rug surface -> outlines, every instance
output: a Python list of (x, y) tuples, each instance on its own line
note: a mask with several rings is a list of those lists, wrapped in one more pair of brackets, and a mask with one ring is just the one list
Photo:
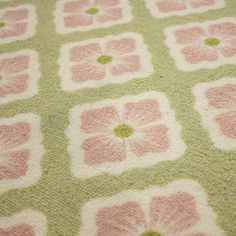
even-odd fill
[(0, 236), (236, 236), (236, 0), (0, 0)]

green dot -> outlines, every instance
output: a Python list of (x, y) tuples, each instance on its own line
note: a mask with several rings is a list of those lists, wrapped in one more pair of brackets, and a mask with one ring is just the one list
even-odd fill
[(219, 45), (220, 44), (220, 40), (216, 38), (208, 38), (205, 40), (205, 44), (212, 47), (215, 46)]
[(145, 232), (142, 234), (140, 235), (143, 236), (163, 236), (161, 234), (155, 231), (149, 231)]
[(100, 10), (98, 8), (92, 7), (94, 8), (90, 8), (86, 10), (86, 13), (93, 15), (97, 14)]
[(0, 28), (2, 28), (6, 25), (5, 24), (4, 22), (0, 22)]
[(114, 133), (117, 137), (122, 138), (126, 138), (132, 135), (133, 133), (133, 128), (131, 126), (124, 124), (120, 124), (122, 125), (118, 125), (114, 130)]
[(0, 82), (3, 78), (3, 77), (0, 73)]
[(111, 62), (112, 62), (112, 57), (108, 55), (103, 55), (97, 58), (97, 62), (101, 64), (107, 64)]

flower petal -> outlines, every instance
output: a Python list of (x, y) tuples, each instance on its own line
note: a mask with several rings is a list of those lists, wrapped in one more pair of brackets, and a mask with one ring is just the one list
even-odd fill
[(194, 0), (190, 0), (189, 2), (188, 0), (189, 5), (193, 8), (198, 8), (208, 6), (214, 5), (216, 2), (215, 0), (196, 0), (198, 1)]
[(0, 20), (6, 21), (7, 23), (11, 23), (20, 21), (25, 20), (28, 18), (28, 9), (19, 9), (15, 10), (12, 10), (6, 11), (3, 15)]
[(231, 37), (235, 37), (236, 35), (236, 24), (235, 24), (231, 22), (225, 22), (223, 23), (213, 24), (209, 26), (209, 31), (212, 36), (221, 37), (219, 38), (225, 39)]
[(131, 56), (126, 56), (119, 58), (116, 59), (115, 63), (111, 65), (109, 69), (111, 72), (113, 76), (118, 76), (123, 74), (137, 72), (141, 69), (141, 65), (140, 58), (138, 55), (129, 55)]
[(107, 9), (102, 11), (102, 13), (97, 16), (97, 21), (100, 23), (105, 23), (111, 21), (115, 21), (121, 19), (123, 15), (122, 12), (122, 8), (113, 8), (109, 9), (109, 8)]
[(72, 61), (76, 61), (81, 62), (81, 60), (88, 60), (93, 58), (93, 56), (100, 54), (102, 51), (101, 46), (97, 43), (92, 43), (85, 45), (81, 46), (77, 46), (73, 47), (70, 51), (70, 60)]
[(73, 15), (64, 17), (64, 21), (65, 27), (72, 28), (78, 27), (81, 26), (88, 26), (92, 24), (93, 22), (93, 17), (89, 15), (83, 14), (79, 14), (77, 15)]
[(224, 135), (230, 138), (235, 139), (236, 139), (236, 111), (231, 111), (233, 112), (229, 112), (218, 115), (215, 118), (216, 123), (220, 126), (220, 130), (223, 134)]
[(18, 224), (20, 225), (16, 225), (6, 229), (0, 229), (0, 235), (3, 236), (33, 236), (35, 235), (34, 231), (32, 227), (26, 224)]
[(96, 215), (96, 223), (98, 231), (97, 232), (97, 236), (128, 236), (139, 235), (140, 229), (145, 228), (145, 217), (140, 205), (138, 203), (134, 202), (126, 202), (125, 204), (105, 207), (103, 209), (99, 210), (97, 214)]
[(206, 36), (206, 34), (202, 28), (198, 26), (197, 26), (190, 28), (186, 29), (182, 29), (176, 30), (174, 34), (176, 38), (176, 42), (180, 44), (191, 44), (196, 42), (197, 41), (201, 40), (202, 37)]
[(111, 130), (109, 130), (109, 129), (112, 124), (117, 123), (119, 122), (119, 118), (117, 110), (114, 106), (108, 106), (100, 108), (94, 109), (93, 109), (83, 112), (80, 119), (81, 119), (81, 130), (86, 133), (106, 132)]
[(88, 0), (81, 0), (79, 1), (69, 1), (65, 3), (63, 12), (66, 13), (79, 13), (83, 11), (85, 11), (83, 10), (90, 6), (90, 1)]
[(121, 3), (120, 2), (119, 0), (95, 0), (95, 6), (101, 7), (104, 8), (109, 8), (117, 5)]
[(0, 97), (3, 97), (12, 94), (19, 94), (25, 91), (28, 87), (27, 82), (29, 78), (29, 76), (25, 74), (24, 74), (16, 76), (7, 78), (3, 85), (0, 85)]
[(24, 35), (22, 34), (26, 33), (27, 29), (27, 23), (19, 23), (5, 27), (1, 30), (0, 31), (0, 40), (1, 38), (3, 39), (9, 37), (14, 37)]
[(135, 155), (140, 156), (141, 156), (147, 153), (157, 153), (164, 152), (169, 147), (170, 143), (169, 139), (167, 135), (167, 127), (164, 125), (157, 125), (157, 126), (146, 128), (142, 130), (143, 133), (141, 137), (134, 138), (130, 140), (129, 141), (130, 146), (131, 150)]
[(20, 150), (3, 154), (2, 152), (0, 155), (1, 160), (0, 167), (0, 180), (7, 179), (16, 179), (21, 177), (25, 175), (28, 169), (28, 162), (27, 164), (30, 155), (30, 151), (26, 149), (22, 149), (24, 150)]
[(219, 50), (223, 56), (228, 57), (226, 58), (231, 57), (232, 57), (236, 55), (236, 38), (231, 39), (225, 40), (224, 45), (223, 47), (219, 49)]
[(159, 105), (159, 103), (157, 100), (151, 99), (145, 99), (138, 102), (130, 102), (126, 103), (124, 107), (124, 111), (123, 118), (125, 122), (128, 121), (128, 123), (134, 123), (140, 126), (141, 125), (145, 125), (158, 120), (161, 116)]
[(29, 64), (30, 58), (29, 56), (18, 56), (14, 58), (6, 58), (0, 61), (0, 69), (1, 73), (8, 74), (18, 73), (28, 69), (29, 68)]
[(184, 54), (186, 61), (192, 64), (196, 64), (200, 62), (208, 61), (210, 62), (215, 61), (218, 59), (218, 55), (216, 49), (205, 46), (199, 45), (192, 45), (194, 46), (189, 46), (182, 49), (181, 52), (182, 53)]
[(29, 140), (30, 136), (30, 127), (28, 123), (24, 122), (20, 122), (12, 125), (1, 125), (0, 128), (0, 151), (11, 148), (16, 147), (19, 145), (24, 144)]
[(132, 38), (123, 38), (121, 39), (108, 41), (105, 45), (105, 50), (109, 55), (109, 53), (117, 55), (123, 55), (134, 51), (135, 49), (136, 51), (136, 44), (134, 39)]
[(236, 109), (236, 85), (232, 84), (227, 84), (225, 85), (220, 87), (216, 87), (210, 88), (205, 92), (205, 94), (208, 99), (208, 101), (209, 105), (217, 109)]
[(158, 8), (160, 9), (158, 10), (165, 13), (169, 12), (185, 10), (187, 7), (186, 8), (186, 3), (184, 1), (168, 0), (160, 0), (162, 1), (157, 1), (157, 3), (156, 3)]
[(75, 82), (83, 82), (89, 80), (93, 80), (95, 81), (104, 79), (106, 74), (105, 67), (103, 66), (97, 65), (94, 63), (86, 62), (88, 63), (83, 63), (76, 65), (71, 68), (72, 76), (72, 80)]
[(126, 155), (125, 144), (123, 141), (119, 141), (111, 138), (108, 136), (102, 135), (104, 136), (99, 136), (93, 137), (88, 139), (83, 142), (82, 147), (84, 149), (85, 153), (85, 160), (84, 160), (87, 165), (94, 166), (102, 164), (119, 162), (125, 159)]
[(180, 192), (173, 194), (169, 197), (160, 196), (158, 197), (154, 197), (151, 202), (150, 206), (151, 216), (151, 223), (153, 227), (160, 225), (164, 228), (168, 230), (168, 234), (170, 235), (186, 230), (191, 227), (195, 225), (199, 220), (199, 216), (197, 212), (196, 205), (194, 198), (190, 194), (183, 192)]

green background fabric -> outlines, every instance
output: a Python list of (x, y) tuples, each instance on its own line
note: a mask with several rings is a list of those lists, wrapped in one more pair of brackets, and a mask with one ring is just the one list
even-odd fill
[[(36, 12), (38, 16), (37, 33), (33, 38), (6, 44), (0, 46), (0, 53), (8, 53), (28, 48), (38, 51), (41, 74), (39, 82), (39, 93), (29, 99), (20, 100), (0, 106), (0, 117), (9, 117), (19, 113), (30, 112), (40, 115), (41, 119), (41, 130), (43, 134), (43, 145), (46, 150), (41, 162), (43, 171), (41, 179), (33, 186), (23, 189), (16, 189), (0, 194), (0, 216), (9, 216), (28, 208), (42, 212), (46, 215), (48, 223), (48, 235), (55, 236), (64, 235), (68, 236), (77, 235), (81, 224), (80, 219), (80, 210), (82, 205), (92, 199), (111, 196), (125, 190), (143, 190), (150, 186), (163, 186), (170, 182), (181, 178), (192, 179), (196, 181), (206, 190), (209, 205), (216, 213), (219, 226), (224, 230), (227, 236), (236, 236), (236, 188), (235, 183), (236, 151), (227, 152), (217, 149), (213, 144), (206, 130), (201, 125), (200, 115), (194, 110), (194, 98), (192, 94), (192, 89), (197, 83), (215, 81), (225, 77), (236, 77), (236, 65), (224, 65), (211, 70), (203, 69), (188, 73), (177, 70), (174, 60), (170, 57), (168, 49), (164, 43), (165, 39), (164, 32), (165, 27), (183, 24), (189, 22), (212, 20), (224, 17), (236, 17), (236, 5), (234, 0), (225, 0), (226, 4), (225, 8), (180, 17), (176, 16), (161, 19), (153, 18), (142, 0), (129, 0), (134, 18), (130, 23), (84, 32), (76, 32), (63, 35), (56, 34), (53, 19), (53, 13), (55, 6), (56, 0), (15, 0), (0, 3), (1, 8), (29, 3), (36, 6)], [(171, 108), (175, 111), (177, 121), (183, 126), (182, 137), (187, 147), (185, 155), (177, 160), (162, 162), (145, 169), (133, 169), (116, 176), (105, 174), (87, 179), (76, 179), (71, 175), (70, 166), (70, 158), (67, 151), (68, 141), (64, 132), (69, 123), (69, 110), (76, 105), (96, 102), (106, 98), (118, 98), (125, 95), (138, 94), (146, 91), (163, 91), (169, 100)], [(126, 32), (140, 32), (152, 55), (152, 61), (155, 72), (146, 78), (136, 78), (128, 82), (120, 84), (109, 84), (103, 87), (84, 89), (73, 92), (66, 92), (61, 89), (58, 73), (59, 66), (57, 62), (61, 46), (66, 43)]]

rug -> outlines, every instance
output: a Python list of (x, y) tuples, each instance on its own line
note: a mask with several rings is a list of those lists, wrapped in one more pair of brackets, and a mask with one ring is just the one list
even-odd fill
[(0, 236), (236, 236), (236, 5), (234, 0), (0, 0)]

